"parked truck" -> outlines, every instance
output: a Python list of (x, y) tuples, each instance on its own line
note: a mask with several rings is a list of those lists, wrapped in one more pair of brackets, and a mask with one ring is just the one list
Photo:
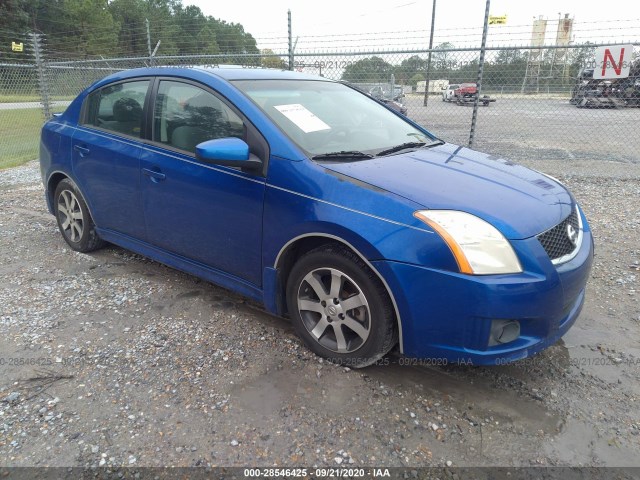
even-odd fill
[[(454, 90), (454, 96), (455, 100), (458, 105), (471, 105), (475, 102), (478, 92), (477, 83), (468, 82), (466, 83), (461, 83), (458, 88)], [(484, 95), (479, 98), (479, 103), (485, 106), (489, 106), (490, 103), (496, 101), (495, 99), (488, 96), (488, 95)]]

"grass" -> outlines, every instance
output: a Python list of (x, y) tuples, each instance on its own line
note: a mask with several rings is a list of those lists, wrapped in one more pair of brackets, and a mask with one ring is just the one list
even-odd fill
[(40, 95), (36, 93), (32, 94), (0, 94), (0, 103), (13, 103), (34, 102), (39, 102), (41, 99)]
[[(40, 95), (36, 93), (32, 94), (14, 94), (0, 93), (0, 103), (17, 103), (36, 102), (40, 103), (42, 99)], [(70, 101), (74, 99), (76, 95), (54, 95), (51, 97), (51, 101)]]
[(35, 108), (30, 109), (0, 110), (0, 169), (17, 166), (38, 158), (40, 130), (44, 122), (44, 117), (41, 109)]
[[(21, 165), (29, 161), (37, 159), (39, 155), (39, 146), (40, 132), (44, 122), (44, 116), (41, 108), (0, 110), (0, 170)], [(59, 106), (51, 110), (56, 113), (61, 112), (67, 107)]]

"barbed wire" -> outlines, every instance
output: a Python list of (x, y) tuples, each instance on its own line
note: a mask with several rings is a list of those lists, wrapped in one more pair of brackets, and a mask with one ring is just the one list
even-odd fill
[[(389, 31), (355, 33), (333, 34), (306, 34), (298, 37), (306, 39), (328, 38), (352, 40), (360, 38), (364, 40), (370, 40), (383, 35), (386, 39), (388, 35), (429, 34), (429, 29), (418, 29), (417, 30)], [(606, 26), (599, 28), (594, 28), (590, 25), (614, 24), (618, 25), (629, 24), (625, 29), (640, 30), (640, 19), (622, 19), (618, 20), (588, 21), (573, 22), (573, 33), (582, 32), (609, 32), (613, 35), (611, 27)], [(202, 25), (186, 26), (178, 25), (175, 19), (160, 19), (149, 23), (152, 34), (154, 30), (172, 27), (186, 33), (198, 33), (204, 28), (211, 25), (206, 24)], [(449, 28), (436, 28), (435, 32), (436, 36), (442, 36), (444, 32), (451, 37), (460, 37), (469, 36), (469, 32), (473, 32), (472, 35), (482, 31), (482, 25), (471, 27)], [(532, 25), (520, 24), (518, 25), (505, 25), (497, 26), (500, 30), (500, 35), (509, 35), (515, 33), (522, 33), (530, 36)], [(78, 25), (70, 20), (47, 20), (48, 23), (67, 25), (70, 29), (55, 32), (55, 36), (78, 33)], [(254, 39), (264, 41), (287, 40), (288, 36), (278, 31), (281, 35), (269, 36), (263, 35), (255, 36), (245, 31), (246, 35), (251, 35)], [(142, 38), (146, 38), (146, 25), (140, 24), (136, 26), (137, 31), (133, 35)], [(113, 29), (110, 25), (100, 28), (91, 28), (92, 33), (113, 33)], [(0, 32), (18, 35), (25, 34), (14, 30), (4, 29)], [(498, 31), (492, 30), (489, 35), (496, 35)], [(551, 23), (558, 23), (557, 19), (547, 21)], [(225, 34), (216, 31), (217, 36)], [(226, 25), (235, 25), (230, 22)], [(618, 33), (622, 28), (617, 28)]]
[[(415, 49), (426, 49), (428, 31), (423, 29), (405, 31), (360, 32), (337, 34), (306, 34), (297, 38), (296, 53), (311, 53), (315, 51), (325, 51), (333, 54), (338, 50), (350, 50), (356, 53), (360, 51), (383, 50), (392, 48)], [(595, 43), (628, 41), (632, 43), (640, 43), (640, 19), (621, 19), (623, 20), (574, 22), (573, 27), (573, 42), (583, 44), (590, 42)], [(530, 47), (531, 39), (531, 25), (509, 25), (490, 30), (487, 46), (507, 46), (519, 49), (526, 49)], [(78, 27), (72, 29), (43, 36), (43, 46), (52, 55), (57, 56), (72, 55), (76, 48), (79, 54), (87, 40), (77, 38)], [(435, 46), (450, 42), (454, 47), (469, 47), (479, 45), (481, 34), (479, 27), (437, 28), (435, 38)], [(152, 47), (161, 39), (165, 39), (168, 31), (176, 30), (186, 35), (197, 35), (210, 25), (179, 26), (172, 20), (165, 19), (150, 25)], [(277, 55), (286, 56), (288, 52), (288, 36), (282, 35), (247, 37), (255, 39), (257, 50), (270, 49)], [(126, 32), (126, 43), (136, 45), (139, 50), (145, 51), (148, 39), (146, 29), (142, 24), (133, 29), (120, 33), (120, 38), (113, 39), (113, 45), (122, 45), (122, 35)], [(242, 47), (242, 42), (238, 42), (237, 34), (225, 33), (213, 28), (212, 39), (224, 48), (226, 42)], [(29, 41), (29, 32), (20, 32), (4, 27), (0, 32), (0, 36), (25, 41)], [(90, 30), (93, 37), (118, 35), (112, 28), (105, 27)], [(192, 43), (189, 47), (196, 50), (188, 53), (208, 52), (210, 48), (206, 45), (198, 46)], [(170, 52), (186, 43), (169, 39), (168, 47)], [(555, 32), (552, 28), (545, 44), (551, 45), (555, 40)], [(607, 25), (622, 25), (622, 28), (613, 29)], [(59, 20), (60, 25), (70, 25), (67, 21)], [(548, 23), (559, 23), (556, 18)], [(162, 54), (162, 45), (158, 53)]]

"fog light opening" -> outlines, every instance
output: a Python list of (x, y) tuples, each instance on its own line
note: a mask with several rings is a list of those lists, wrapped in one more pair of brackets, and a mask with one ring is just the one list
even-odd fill
[(508, 343), (517, 339), (520, 335), (520, 325), (518, 321), (514, 320), (492, 320), (490, 335), (488, 346), (493, 346)]

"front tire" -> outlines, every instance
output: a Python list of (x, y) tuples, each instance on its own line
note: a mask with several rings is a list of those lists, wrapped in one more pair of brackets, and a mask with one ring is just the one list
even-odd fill
[(373, 364), (387, 353), (397, 342), (398, 336), (395, 324), (394, 312), (388, 293), (374, 272), (355, 253), (340, 245), (325, 245), (309, 252), (299, 259), (290, 272), (287, 284), (287, 303), (290, 316), (298, 334), (312, 351), (334, 363), (358, 368)]
[(54, 209), (58, 227), (63, 237), (69, 246), (75, 251), (86, 253), (102, 247), (104, 243), (98, 236), (95, 230), (96, 229), (85, 201), (76, 184), (69, 179), (63, 179), (57, 186), (54, 196)]

